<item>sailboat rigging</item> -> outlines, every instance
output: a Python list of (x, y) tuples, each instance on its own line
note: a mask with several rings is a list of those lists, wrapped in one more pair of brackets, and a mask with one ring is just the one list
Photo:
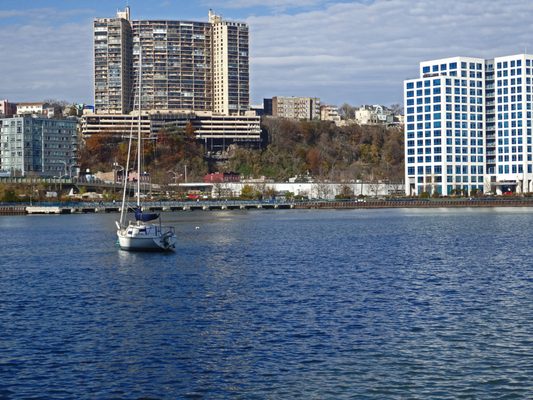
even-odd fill
[[(117, 235), (119, 247), (123, 250), (138, 251), (171, 251), (175, 249), (176, 239), (174, 228), (170, 226), (162, 226), (160, 215), (155, 213), (148, 213), (143, 211), (141, 205), (141, 153), (142, 149), (141, 140), (141, 110), (142, 66), (142, 48), (139, 42), (139, 80), (138, 89), (139, 93), (138, 102), (137, 147), (137, 165), (136, 206), (134, 210), (135, 220), (126, 223), (127, 211), (127, 204), (126, 200), (128, 181), (127, 176), (125, 177), (122, 197), (120, 220), (116, 221), (117, 229)], [(133, 137), (133, 118), (129, 137), (126, 167), (126, 175), (129, 170)], [(149, 222), (157, 219), (160, 220), (158, 224)]]

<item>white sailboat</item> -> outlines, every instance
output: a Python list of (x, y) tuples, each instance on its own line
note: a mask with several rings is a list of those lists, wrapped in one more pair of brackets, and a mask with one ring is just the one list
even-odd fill
[[(141, 206), (141, 112), (141, 85), (142, 53), (141, 48), (139, 48), (139, 92), (137, 142), (137, 170), (136, 197), (135, 220), (126, 222), (128, 206), (126, 200), (128, 182), (127, 175), (129, 169), (131, 150), (133, 139), (133, 123), (129, 139), (127, 160), (125, 172), (123, 193), (120, 216), (120, 220), (116, 221), (118, 242), (119, 246), (122, 250), (137, 251), (171, 251), (175, 250), (176, 242), (176, 237), (174, 227), (170, 226), (162, 226), (159, 214), (143, 212)], [(149, 223), (157, 219), (160, 223)]]

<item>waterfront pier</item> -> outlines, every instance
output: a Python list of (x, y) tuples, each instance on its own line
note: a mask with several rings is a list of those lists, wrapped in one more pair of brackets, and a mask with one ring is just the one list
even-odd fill
[[(392, 208), (430, 208), (489, 207), (533, 207), (533, 198), (523, 197), (511, 198), (496, 197), (492, 198), (420, 199), (401, 198), (397, 199), (379, 199), (339, 201), (317, 200), (295, 201), (256, 201), (252, 200), (246, 201), (242, 200), (230, 201), (202, 201), (196, 202), (182, 201), (149, 202), (142, 206), (145, 210), (163, 212), (194, 211), (211, 211), (262, 210), (291, 209), (369, 209)], [(51, 214), (98, 213), (117, 213), (121, 210), (115, 203), (95, 202), (85, 203), (42, 203), (29, 205), (19, 204), (0, 204), (0, 215)]]

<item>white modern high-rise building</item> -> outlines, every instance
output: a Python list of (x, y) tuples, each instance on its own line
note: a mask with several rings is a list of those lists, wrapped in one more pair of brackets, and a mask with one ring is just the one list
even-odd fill
[(405, 194), (414, 195), (424, 193), (450, 195), (455, 193), (490, 192), (533, 192), (532, 129), (532, 73), (533, 55), (520, 54), (487, 60), (478, 58), (458, 57), (429, 61), (420, 63), (420, 78), (404, 81), (405, 131)]

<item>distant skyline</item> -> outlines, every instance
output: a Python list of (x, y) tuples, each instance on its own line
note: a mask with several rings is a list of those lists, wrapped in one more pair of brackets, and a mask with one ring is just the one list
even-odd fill
[(523, 0), (480, 0), (473, 2), (462, 0), (362, 0), (358, 1), (288, 0), (202, 0), (194, 2), (178, 0), (153, 0), (149, 2), (139, 0), (78, 2), (67, 0), (2, 0), (0, 7), (0, 98), (12, 101), (38, 101), (50, 98), (93, 104), (92, 22), (94, 18), (115, 16), (117, 10), (129, 5), (134, 19), (162, 19), (206, 21), (209, 7), (226, 19), (247, 22), (250, 28), (250, 71), (252, 104), (261, 104), (264, 97), (281, 96), (319, 96), (324, 103), (340, 105), (345, 102), (353, 105), (402, 103), (402, 80), (417, 77), (419, 61), (458, 56), (490, 58), (533, 51), (533, 37), (530, 28), (533, 17), (533, 4)]

